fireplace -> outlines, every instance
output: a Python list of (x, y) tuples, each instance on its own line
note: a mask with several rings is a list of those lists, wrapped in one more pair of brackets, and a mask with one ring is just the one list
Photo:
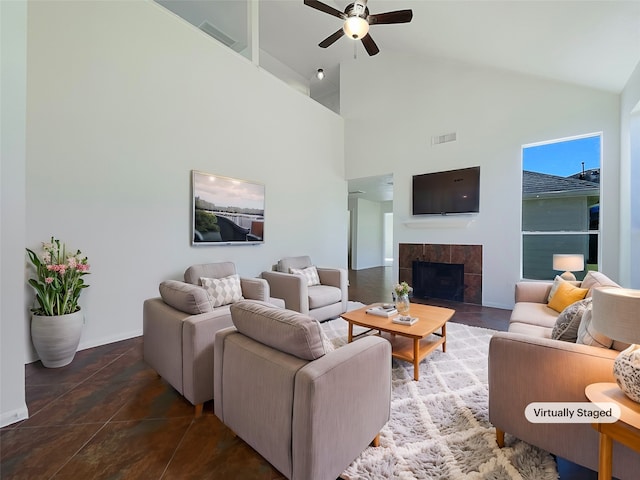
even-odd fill
[(399, 243), (399, 270), (398, 275), (399, 281), (405, 281), (414, 288), (414, 296), (418, 301), (421, 297), (415, 294), (416, 282), (413, 271), (413, 262), (437, 263), (450, 265), (455, 264), (462, 265), (462, 298), (464, 303), (482, 305), (483, 249), (482, 245), (477, 245), (410, 243)]
[(464, 264), (458, 264), (418, 261), (413, 261), (412, 267), (413, 287), (413, 296), (426, 299), (432, 298), (464, 302)]

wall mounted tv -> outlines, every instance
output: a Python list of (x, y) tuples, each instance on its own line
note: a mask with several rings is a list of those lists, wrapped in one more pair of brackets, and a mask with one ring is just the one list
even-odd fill
[(264, 242), (264, 222), (265, 188), (263, 184), (195, 171), (192, 174), (192, 245), (236, 245), (259, 244)]
[(412, 215), (440, 215), (470, 213), (479, 213), (480, 166), (461, 169), (423, 174), (413, 176), (412, 205)]

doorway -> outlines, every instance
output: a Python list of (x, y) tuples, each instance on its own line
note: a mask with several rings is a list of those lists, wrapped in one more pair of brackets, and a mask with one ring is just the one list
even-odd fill
[(353, 270), (393, 265), (393, 174), (348, 180), (349, 235), (348, 236), (349, 268)]

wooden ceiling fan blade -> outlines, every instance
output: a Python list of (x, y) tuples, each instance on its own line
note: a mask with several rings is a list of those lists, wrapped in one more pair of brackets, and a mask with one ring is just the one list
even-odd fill
[(367, 34), (366, 36), (361, 39), (365, 49), (370, 56), (373, 56), (380, 52), (378, 47), (372, 38), (370, 34)]
[(386, 24), (407, 23), (411, 21), (413, 16), (412, 10), (408, 9), (406, 10), (402, 10), (371, 15), (366, 18), (370, 25), (379, 24)]
[(322, 48), (326, 48), (333, 44), (334, 43), (344, 35), (344, 30), (341, 28), (321, 42), (320, 41), (319, 46)]
[(304, 4), (312, 8), (316, 9), (320, 11), (337, 17), (342, 19), (346, 19), (346, 14), (336, 9), (317, 0), (304, 0)]

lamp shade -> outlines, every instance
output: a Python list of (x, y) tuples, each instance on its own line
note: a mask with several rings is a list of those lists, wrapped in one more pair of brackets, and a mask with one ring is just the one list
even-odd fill
[(553, 254), (553, 269), (555, 270), (572, 272), (573, 271), (582, 271), (584, 268), (584, 254)]
[(611, 338), (629, 344), (640, 344), (640, 290), (611, 287), (602, 287), (593, 290), (592, 299), (592, 321), (594, 328)]
[(346, 35), (354, 39), (360, 39), (367, 35), (369, 28), (369, 24), (366, 19), (358, 16), (351, 16), (346, 20), (344, 24), (343, 29)]

